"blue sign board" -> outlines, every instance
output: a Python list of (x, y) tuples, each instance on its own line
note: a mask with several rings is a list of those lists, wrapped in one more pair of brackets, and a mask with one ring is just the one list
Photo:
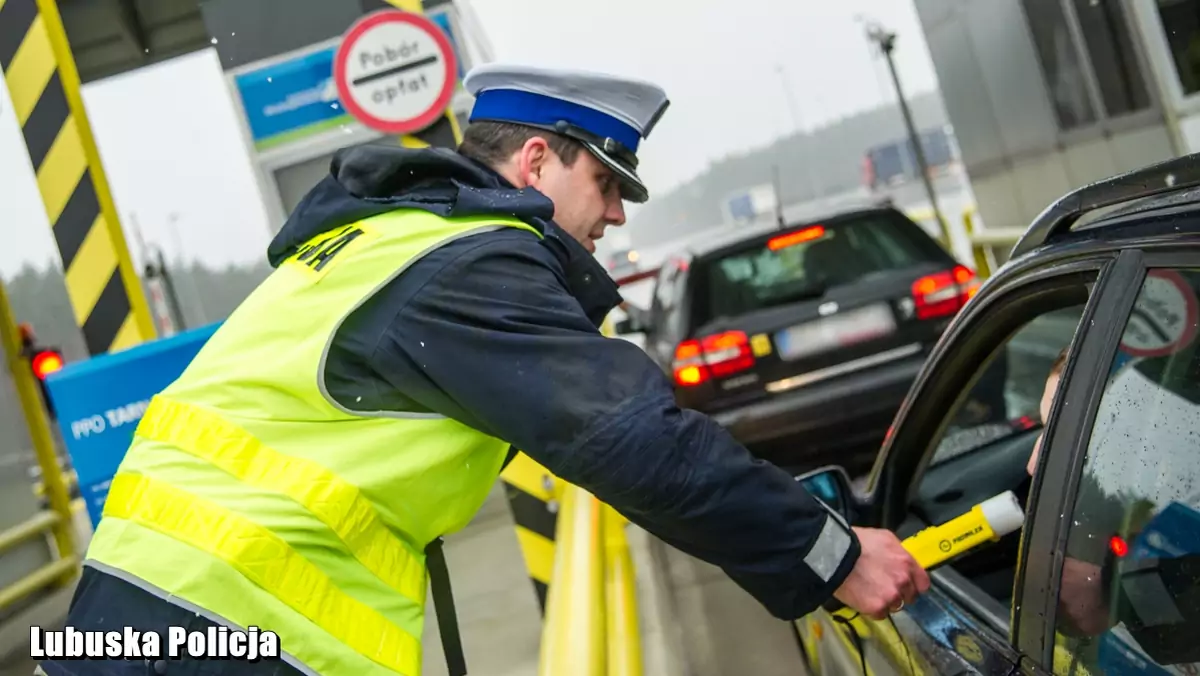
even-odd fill
[(111, 481), (132, 440), (132, 436), (151, 398), (177, 378), (220, 325), (215, 324), (182, 333), (172, 337), (142, 344), (118, 353), (94, 357), (86, 361), (70, 364), (47, 378), (46, 385), (57, 414), (60, 429), (78, 479), (79, 488), (94, 527), (98, 523)]
[(339, 101), (333, 78), (333, 67), (336, 47), (330, 47), (289, 60), (236, 76), (235, 82), (240, 94), (252, 137), (256, 145), (275, 140), (282, 136), (298, 133), (318, 125), (325, 126), (349, 117)]
[[(331, 46), (283, 62), (267, 66), (235, 76), (234, 80), (240, 95), (253, 142), (260, 149), (330, 126), (344, 123), (351, 119), (339, 100), (333, 72), (337, 46)], [(452, 20), (449, 11), (430, 12), (427, 17), (444, 31), (450, 42), (457, 59), (459, 81), (465, 76), (465, 61), (452, 29)]]
[(730, 199), (728, 205), (730, 215), (735, 221), (748, 220), (753, 220), (756, 216), (753, 200), (749, 193), (745, 193)]
[(446, 35), (449, 41), (456, 58), (458, 74), (458, 79), (461, 81), (465, 76), (465, 64), (462, 51), (457, 43), (454, 32), (452, 28), (450, 15), (448, 11), (430, 12), (426, 15), (431, 21), (441, 28)]

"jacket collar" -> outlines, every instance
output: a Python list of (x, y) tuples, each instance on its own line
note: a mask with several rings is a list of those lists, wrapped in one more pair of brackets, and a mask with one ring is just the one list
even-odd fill
[[(582, 309), (595, 326), (599, 327), (607, 316), (623, 299), (619, 292), (619, 287), (604, 268), (588, 250), (549, 217), (536, 219), (540, 222), (530, 224), (540, 229), (544, 236), (543, 245), (552, 251), (565, 271), (568, 291), (581, 305)], [(517, 190), (509, 181), (489, 167), (477, 163), (480, 168), (493, 176), (497, 184), (508, 190)], [(544, 198), (540, 192), (530, 188), (533, 192)], [(551, 217), (554, 205), (551, 201)]]
[(622, 299), (617, 286), (595, 257), (553, 221), (554, 203), (536, 189), (518, 189), (491, 168), (446, 148), (409, 148), (375, 145), (365, 145), (342, 149), (333, 157), (330, 173), (304, 197), (269, 245), (267, 258), (274, 267), (319, 233), (379, 214), (403, 208), (421, 209), (444, 217), (498, 216), (517, 217), (543, 233), (542, 245), (549, 249), (562, 266), (568, 291), (577, 301), (596, 327)]

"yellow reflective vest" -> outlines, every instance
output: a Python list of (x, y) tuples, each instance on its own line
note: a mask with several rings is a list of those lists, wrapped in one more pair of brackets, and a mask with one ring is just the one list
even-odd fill
[(536, 230), (518, 219), (446, 219), (421, 211), (401, 209), (317, 235), (279, 266), (214, 334), (179, 379), (152, 400), (111, 485), (103, 515), (88, 549), (89, 562), (162, 596), (170, 595), (228, 625), (277, 632), (280, 651), (301, 670), (330, 676), (419, 675), (427, 574), (424, 548), (433, 541), (466, 525), (482, 504), (501, 469), (509, 445), (457, 422), (437, 415), (353, 411), (330, 398), (323, 379), (327, 351), (340, 324), (359, 305), (425, 253), (455, 239), (505, 227)]

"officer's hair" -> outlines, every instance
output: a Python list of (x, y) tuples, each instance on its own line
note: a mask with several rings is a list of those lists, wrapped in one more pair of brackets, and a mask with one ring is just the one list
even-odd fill
[(559, 157), (565, 166), (571, 167), (584, 147), (577, 141), (555, 133), (523, 125), (507, 123), (481, 121), (470, 124), (464, 132), (462, 141), (458, 149), (459, 153), (493, 168), (497, 168), (505, 163), (531, 138), (538, 137), (545, 139), (548, 145)]

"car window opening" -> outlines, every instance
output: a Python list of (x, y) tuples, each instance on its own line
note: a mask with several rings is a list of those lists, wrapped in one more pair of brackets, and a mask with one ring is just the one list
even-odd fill
[[(1084, 303), (1041, 314), (1027, 322), (979, 365), (978, 376), (967, 395), (950, 415), (950, 420), (937, 445), (925, 475), (921, 479), (910, 512), (924, 524), (942, 524), (970, 510), (976, 504), (1011, 489), (1023, 506), (1027, 504), (1032, 481), (1026, 468), (1043, 428), (1039, 407), (1054, 359), (1071, 343), (1082, 316)], [(1022, 532), (1018, 530), (997, 542), (978, 547), (945, 565), (1005, 610), (1010, 610)]]

